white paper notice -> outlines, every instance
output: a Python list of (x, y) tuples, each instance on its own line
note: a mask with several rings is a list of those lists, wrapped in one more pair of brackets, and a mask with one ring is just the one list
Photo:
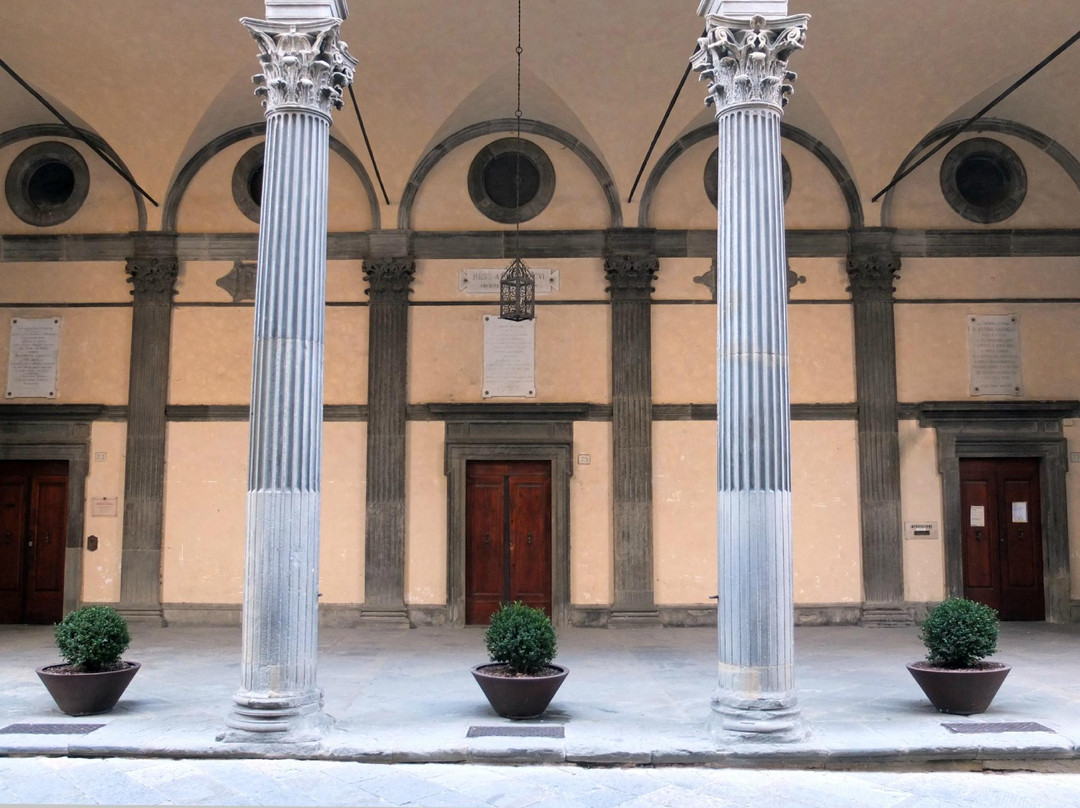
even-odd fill
[[(500, 290), (500, 282), (504, 269), (464, 269), (459, 271), (458, 291), (471, 295), (498, 295)], [(535, 282), (535, 294), (544, 295), (558, 292), (560, 288), (560, 274), (558, 270), (538, 268), (529, 268)]]
[(968, 315), (969, 369), (969, 392), (971, 396), (990, 395), (1005, 395), (1018, 396), (1022, 394), (1019, 319), (1017, 315)]
[(61, 318), (42, 318), (38, 319), (12, 318), (6, 393), (6, 398), (57, 398), (57, 371), (61, 324)]
[(1014, 502), (1011, 504), (1012, 514), (1012, 523), (1028, 523), (1028, 502)]
[(985, 510), (984, 506), (971, 506), (970, 511), (970, 527), (985, 527)]
[(483, 398), (508, 397), (536, 398), (535, 374), (535, 320), (530, 320), (519, 322), (504, 320), (496, 316), (484, 315), (484, 337)]

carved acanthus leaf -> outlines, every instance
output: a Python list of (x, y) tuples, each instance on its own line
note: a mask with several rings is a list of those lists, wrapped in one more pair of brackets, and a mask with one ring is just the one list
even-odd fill
[(298, 109), (330, 116), (333, 109), (341, 109), (343, 102), (343, 91), (352, 81), (357, 60), (349, 54), (346, 43), (339, 39), (340, 21), (330, 19), (307, 25), (276, 23), (246, 18), (241, 21), (259, 45), (262, 52), (258, 55), (264, 71), (252, 78), (257, 87), (255, 94), (261, 98), (267, 114), (283, 109)]
[(614, 296), (638, 296), (649, 297), (653, 289), (652, 284), (656, 279), (659, 269), (659, 259), (653, 256), (633, 255), (618, 255), (605, 259), (605, 274), (609, 284), (608, 291)]
[(711, 15), (707, 19), (708, 30), (705, 36), (698, 40), (698, 49), (691, 59), (692, 67), (701, 73), (700, 79), (709, 81), (707, 103), (716, 105), (718, 115), (733, 107), (748, 105), (757, 106), (766, 105), (782, 110), (792, 92), (796, 74), (788, 70), (788, 60), (793, 52), (803, 49), (809, 16), (801, 15), (767, 20), (759, 15), (748, 21)]
[(415, 260), (411, 258), (371, 258), (365, 260), (363, 264), (364, 276), (369, 285), (368, 295), (379, 294), (408, 296), (415, 273)]
[(133, 285), (132, 293), (136, 298), (149, 297), (158, 297), (169, 299), (176, 294), (176, 283), (179, 271), (179, 260), (174, 257), (137, 257), (127, 259), (126, 270), (128, 275), (127, 282)]
[(900, 258), (894, 253), (875, 253), (871, 254), (855, 254), (848, 257), (847, 271), (850, 284), (847, 291), (854, 296), (883, 295), (890, 296), (895, 292), (894, 283), (899, 278), (898, 273), (901, 265)]

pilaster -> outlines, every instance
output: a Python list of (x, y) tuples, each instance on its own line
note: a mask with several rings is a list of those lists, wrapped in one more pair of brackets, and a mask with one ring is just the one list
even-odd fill
[(322, 692), (316, 682), (323, 397), (323, 371), (330, 114), (341, 105), (342, 88), (350, 82), (355, 63), (338, 37), (340, 19), (292, 20), (286, 23), (244, 19), (243, 23), (259, 45), (263, 72), (254, 78), (267, 119), (255, 311), (243, 617), (242, 681), (222, 739), (231, 742), (301, 743), (317, 741), (331, 721), (322, 711)]
[(782, 109), (796, 76), (787, 69), (788, 56), (803, 47), (808, 16), (742, 19), (708, 15), (707, 30), (691, 63), (709, 82), (709, 103), (716, 106), (719, 140), (717, 287), (718, 315), (718, 683), (712, 699), (710, 730), (718, 744), (735, 740), (773, 742), (799, 739), (805, 735), (794, 684), (794, 614), (791, 507), (790, 402), (788, 367), (787, 276), (780, 129)]
[(361, 611), (361, 622), (382, 627), (408, 628), (410, 624), (404, 598), (406, 478), (406, 424), (409, 296), (416, 264), (412, 258), (371, 258), (364, 261), (364, 275), (369, 285), (368, 399), (365, 549), (365, 603)]
[(615, 596), (609, 626), (657, 626), (660, 621), (654, 597), (652, 530), (651, 297), (659, 266), (658, 258), (648, 255), (616, 255), (605, 260), (605, 268), (612, 309), (612, 416), (614, 472), (613, 493)]
[(911, 625), (914, 621), (914, 611), (904, 605), (903, 552), (903, 530), (901, 510), (894, 312), (894, 286), (901, 263), (899, 255), (890, 250), (891, 230), (872, 230), (853, 233), (847, 268), (853, 305), (858, 432), (860, 507), (864, 600), (863, 625)]
[(135, 254), (128, 259), (126, 269), (133, 299), (126, 448), (120, 603), (117, 609), (130, 621), (143, 621), (164, 624), (161, 602), (161, 564), (165, 467), (166, 417), (173, 300), (179, 268), (174, 237), (153, 237), (143, 234), (135, 237)]

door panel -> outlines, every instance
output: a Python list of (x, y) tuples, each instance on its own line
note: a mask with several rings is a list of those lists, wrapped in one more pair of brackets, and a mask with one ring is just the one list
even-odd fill
[(551, 475), (549, 462), (488, 462), (474, 461), (467, 464), (466, 517), (466, 623), (485, 624), (500, 604), (517, 600), (544, 610), (550, 617), (552, 604), (551, 543)]
[(62, 619), (66, 544), (67, 510), (67, 463), (63, 461), (1, 461), (0, 466), (0, 623), (54, 623)]
[(1039, 464), (1038, 459), (963, 459), (960, 465), (963, 542), (964, 596), (998, 609), (1001, 620), (1041, 620), (1045, 618), (1040, 501)]

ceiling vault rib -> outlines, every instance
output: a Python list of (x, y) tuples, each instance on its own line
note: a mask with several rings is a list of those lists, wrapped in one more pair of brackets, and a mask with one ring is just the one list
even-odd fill
[(114, 161), (100, 148), (88, 138), (72, 123), (4, 61), (0, 58), (0, 67), (5, 71), (21, 86), (67, 127), (74, 136), (85, 144), (132, 187), (156, 207), (160, 206), (136, 181), (133, 177)]
[(906, 169), (897, 174), (890, 183), (873, 197), (871, 202), (876, 202), (924, 163), (966, 131), (995, 107), (1066, 51), (1080, 39), (1080, 31), (1078, 31), (1048, 56), (989, 103), (948, 136)]

